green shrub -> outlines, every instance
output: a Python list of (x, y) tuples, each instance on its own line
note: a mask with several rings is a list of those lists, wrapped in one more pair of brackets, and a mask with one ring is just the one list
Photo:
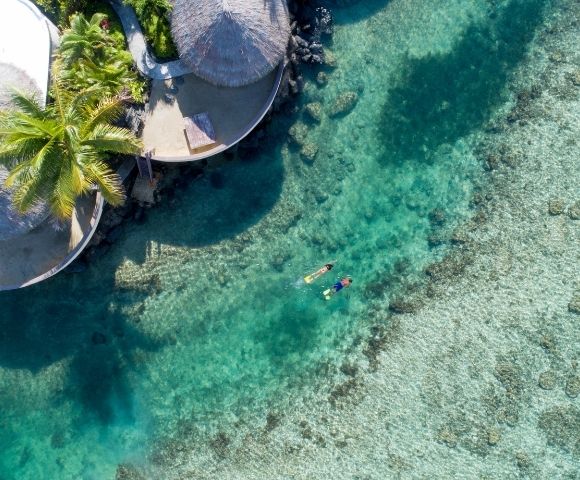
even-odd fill
[(123, 35), (113, 35), (106, 30), (102, 26), (105, 21), (111, 26), (106, 15), (102, 13), (94, 13), (88, 21), (82, 14), (76, 14), (70, 17), (71, 26), (63, 32), (58, 53), (58, 62), (63, 66), (61, 75), (69, 88), (79, 91), (84, 89), (97, 87), (105, 91), (107, 95), (116, 95), (127, 89), (131, 92), (135, 101), (142, 102), (145, 83), (138, 75), (133, 66), (133, 60), (131, 54), (126, 50)]
[(76, 12), (81, 12), (86, 8), (89, 3), (88, 0), (34, 0), (36, 4), (40, 7), (51, 21), (62, 28), (65, 28), (69, 23), (69, 17)]
[(172, 39), (169, 22), (169, 15), (172, 7), (168, 0), (124, 0), (134, 8), (145, 35), (152, 48), (154, 55), (160, 60), (177, 58), (177, 51)]

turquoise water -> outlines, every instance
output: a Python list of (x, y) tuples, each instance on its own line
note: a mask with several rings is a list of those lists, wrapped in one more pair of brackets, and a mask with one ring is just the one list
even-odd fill
[[(296, 399), (330, 381), (352, 346), (367, 332), (374, 312), (405, 288), (421, 281), (424, 266), (447, 253), (449, 245), (429, 246), (429, 236), (444, 228), (446, 232), (473, 214), (469, 201), (484, 172), (474, 153), (474, 137), (493, 113), (511, 98), (504, 87), (526, 51), (549, 3), (543, 0), (474, 2), (465, 1), (374, 0), (335, 10), (337, 28), (330, 46), (337, 68), (328, 71), (328, 85), (319, 87), (312, 71), (295, 111), (275, 118), (260, 149), (232, 162), (214, 161), (207, 176), (176, 192), (149, 213), (144, 224), (125, 225), (121, 239), (81, 275), (60, 275), (40, 285), (1, 295), (0, 336), (0, 479), (72, 478), (113, 479), (118, 463), (142, 465), (172, 461), (162, 455), (168, 442), (191, 436), (202, 442), (224, 436), (235, 438), (237, 427), (264, 420), (270, 410), (292, 409)], [(329, 118), (334, 100), (349, 91), (359, 98), (352, 112)], [(353, 286), (326, 303), (320, 292), (346, 274), (354, 278)], [(336, 269), (311, 286), (300, 281), (303, 275), (336, 258)], [(304, 106), (319, 101), (323, 112), (320, 124), (308, 117)], [(313, 162), (305, 160), (300, 154), (301, 144), (319, 147)], [(445, 226), (435, 227), (429, 218), (434, 208), (445, 212)], [(298, 143), (288, 137), (291, 126), (301, 134)]]

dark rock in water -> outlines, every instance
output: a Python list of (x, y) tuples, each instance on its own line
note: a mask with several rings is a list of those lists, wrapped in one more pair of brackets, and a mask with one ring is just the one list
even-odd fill
[(437, 436), (437, 441), (446, 445), (451, 448), (455, 448), (457, 445), (459, 439), (457, 433), (453, 431), (450, 427), (444, 426), (438, 431)]
[(133, 218), (135, 222), (139, 225), (143, 224), (146, 220), (146, 212), (144, 208), (140, 206), (136, 208)]
[(516, 397), (520, 395), (523, 390), (522, 377), (521, 369), (517, 365), (506, 362), (499, 362), (495, 368), (495, 375), (505, 389), (508, 397)]
[(120, 237), (122, 233), (122, 226), (120, 225), (115, 227), (108, 232), (106, 236), (106, 241), (111, 244), (115, 243)]
[(520, 451), (515, 454), (517, 467), (523, 470), (527, 469), (531, 466), (531, 462), (529, 457), (525, 452)]
[(429, 220), (432, 226), (440, 226), (444, 224), (446, 219), (446, 217), (445, 213), (442, 209), (438, 208), (435, 208), (429, 212)]
[(500, 158), (498, 155), (494, 154), (490, 154), (487, 156), (486, 163), (486, 168), (489, 170), (493, 170), (497, 169), (500, 163)]
[(580, 393), (580, 377), (578, 376), (573, 376), (569, 377), (566, 383), (565, 391), (567, 395), (571, 398), (576, 398)]
[(541, 373), (538, 379), (538, 384), (542, 389), (547, 390), (551, 390), (555, 388), (557, 383), (557, 378), (555, 372), (552, 370), (548, 370)]
[(135, 467), (129, 464), (119, 464), (117, 468), (116, 473), (115, 480), (146, 480), (146, 478), (137, 471)]
[(320, 54), (320, 56), (323, 52), (323, 48), (322, 44), (315, 42), (313, 42), (308, 48), (312, 54)]
[(310, 63), (317, 64), (323, 64), (324, 62), (324, 57), (318, 54), (312, 54), (310, 57)]
[(307, 163), (311, 163), (314, 161), (319, 149), (317, 145), (311, 142), (305, 142), (301, 149), (300, 153), (302, 160)]
[(561, 405), (547, 409), (540, 415), (538, 425), (546, 436), (549, 444), (556, 446), (576, 456), (580, 456), (580, 443), (578, 440), (578, 432), (580, 432), (580, 410), (574, 405)]
[(315, 121), (316, 122), (320, 122), (322, 118), (322, 104), (319, 102), (311, 102), (313, 103), (308, 103), (305, 107), (305, 111), (311, 119)]
[(580, 314), (580, 293), (576, 293), (568, 305), (568, 308), (569, 312), (576, 314)]
[(215, 171), (210, 174), (209, 180), (210, 184), (213, 188), (219, 189), (223, 189), (225, 185), (225, 183), (224, 176), (219, 172)]
[(309, 43), (306, 39), (303, 38), (299, 35), (297, 35), (293, 37), (296, 43), (299, 47), (300, 48), (304, 49), (308, 49)]
[(549, 214), (554, 216), (556, 215), (560, 215), (564, 213), (565, 205), (564, 201), (562, 199), (556, 198), (558, 199), (551, 199), (548, 204), (548, 210)]
[(556, 346), (554, 341), (552, 337), (548, 335), (542, 335), (539, 342), (541, 347), (545, 350), (550, 353), (554, 353), (556, 350)]
[(289, 90), (292, 95), (297, 95), (299, 92), (300, 94), (300, 87), (298, 83), (294, 80), (293, 79), (289, 79), (288, 82), (288, 86)]
[(229, 437), (223, 432), (219, 432), (210, 442), (210, 445), (216, 454), (221, 457), (225, 457), (227, 453), (227, 449), (230, 443)]
[(419, 309), (419, 305), (415, 302), (402, 299), (393, 299), (389, 304), (389, 309), (391, 312), (399, 314), (414, 313)]
[(100, 222), (100, 226), (106, 230), (111, 229), (117, 226), (122, 224), (124, 219), (122, 215), (115, 209), (108, 209), (102, 216)]
[(358, 367), (355, 365), (347, 363), (343, 363), (340, 368), (340, 371), (344, 374), (348, 376), (354, 377), (357, 375), (358, 371)]
[(268, 412), (266, 419), (266, 423), (265, 430), (266, 432), (270, 432), (276, 428), (280, 423), (280, 416), (274, 413), (270, 412)]
[(568, 213), (569, 218), (573, 220), (580, 220), (580, 201), (577, 201), (569, 208)]
[(356, 379), (352, 378), (336, 386), (331, 392), (329, 396), (329, 401), (334, 407), (341, 398), (347, 397), (351, 395), (355, 392), (359, 385)]
[(328, 75), (324, 72), (320, 72), (317, 74), (316, 81), (319, 86), (323, 86), (327, 84), (328, 82)]
[(346, 92), (341, 94), (335, 98), (330, 107), (329, 116), (334, 117), (342, 116), (347, 114), (351, 112), (357, 104), (358, 100), (358, 93), (350, 91), (352, 92)]
[(308, 127), (302, 122), (297, 122), (291, 126), (288, 132), (291, 140), (295, 143), (299, 145), (304, 145), (306, 142), (308, 134)]
[(65, 434), (61, 431), (57, 431), (59, 432), (54, 432), (51, 436), (51, 447), (56, 449), (64, 447), (66, 442), (66, 438)]
[(73, 274), (80, 273), (84, 272), (88, 267), (87, 263), (83, 260), (81, 259), (77, 259), (72, 263), (65, 269), (65, 273)]
[(445, 237), (438, 234), (430, 234), (428, 237), (428, 246), (432, 248), (445, 244), (447, 240), (446, 239)]
[(487, 441), (488, 445), (493, 446), (497, 445), (501, 439), (501, 434), (500, 432), (497, 428), (493, 427), (487, 430)]
[(91, 342), (95, 345), (99, 345), (106, 344), (107, 342), (107, 337), (102, 333), (98, 332), (94, 332), (91, 337)]

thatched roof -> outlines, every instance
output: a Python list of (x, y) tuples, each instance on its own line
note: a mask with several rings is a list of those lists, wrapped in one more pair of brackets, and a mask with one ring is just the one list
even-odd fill
[[(19, 214), (12, 206), (11, 192), (3, 186), (9, 173), (4, 167), (0, 166), (0, 241), (19, 236), (33, 228), (46, 219), (49, 213), (48, 207), (44, 204), (39, 204), (35, 206), (28, 212), (24, 215)], [(34, 93), (38, 95), (40, 90), (35, 83), (26, 73), (10, 64), (0, 63), (0, 109), (5, 109), (11, 107), (11, 96), (13, 88), (17, 88), (21, 91)]]
[(281, 62), (286, 50), (290, 33), (289, 15), (286, 0), (174, 0), (174, 6), (171, 17), (172, 34), (182, 59), (192, 67), (195, 74), (214, 85), (236, 87), (253, 83), (271, 72)]
[(0, 109), (8, 109), (11, 105), (11, 97), (14, 89), (18, 89), (19, 91), (32, 93), (38, 97), (40, 94), (40, 89), (27, 73), (15, 66), (10, 64), (0, 62)]

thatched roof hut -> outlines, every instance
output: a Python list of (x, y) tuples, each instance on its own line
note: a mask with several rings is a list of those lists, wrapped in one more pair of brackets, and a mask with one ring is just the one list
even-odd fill
[(290, 33), (288, 8), (285, 0), (175, 0), (171, 18), (172, 35), (183, 61), (191, 65), (195, 74), (214, 85), (233, 87), (237, 87), (253, 83), (271, 72), (282, 60), (286, 50)]
[[(39, 204), (34, 206), (25, 214), (20, 214), (13, 208), (11, 198), (11, 193), (4, 185), (8, 172), (6, 168), (0, 166), (0, 241), (5, 240), (19, 236), (35, 227), (48, 217), (49, 212), (48, 207), (44, 204)], [(14, 87), (22, 91), (40, 95), (40, 90), (33, 80), (23, 71), (16, 67), (10, 64), (0, 63), (0, 109), (11, 108), (11, 97)]]

